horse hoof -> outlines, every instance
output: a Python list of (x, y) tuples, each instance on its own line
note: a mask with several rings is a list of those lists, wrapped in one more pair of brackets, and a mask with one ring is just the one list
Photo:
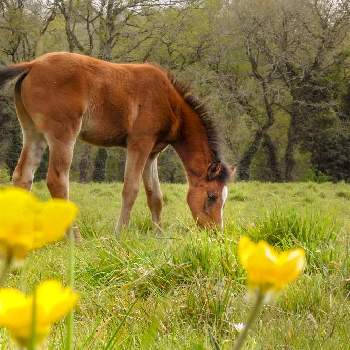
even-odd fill
[(153, 223), (153, 226), (155, 234), (159, 235), (163, 233), (162, 227), (161, 227), (160, 223)]

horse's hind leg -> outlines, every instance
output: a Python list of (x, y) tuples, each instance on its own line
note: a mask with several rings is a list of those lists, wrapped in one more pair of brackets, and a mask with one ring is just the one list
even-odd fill
[(28, 190), (31, 190), (35, 172), (39, 165), (46, 147), (46, 142), (42, 135), (38, 134), (24, 135), (24, 142), (20, 157), (17, 164), (12, 176), (12, 181), (15, 186), (21, 187)]
[(63, 142), (59, 140), (55, 139), (48, 138), (49, 150), (49, 163), (47, 177), (47, 185), (49, 190), (52, 197), (55, 198), (69, 199), (69, 173), (72, 161), (73, 156), (73, 152), (75, 141), (74, 139), (69, 142)]
[[(12, 176), (13, 185), (29, 190), (31, 189), (35, 172), (39, 165), (46, 147), (46, 141), (42, 134), (36, 129), (34, 124), (24, 107), (19, 92), (16, 91), (15, 98), (17, 116), (21, 125), (23, 137), (23, 147), (17, 164)], [(16, 90), (19, 88), (16, 85)]]
[(162, 205), (162, 196), (158, 174), (157, 163), (157, 157), (152, 157), (154, 158), (149, 158), (145, 166), (143, 173), (143, 181), (147, 198), (148, 205), (151, 211), (153, 223), (158, 227), (160, 226)]
[(129, 223), (130, 213), (137, 196), (139, 189), (143, 171), (146, 163), (154, 144), (154, 138), (139, 138), (136, 140), (128, 139), (126, 167), (125, 167), (124, 184), (122, 194), (122, 207), (118, 222), (115, 230), (117, 235), (121, 229)]
[[(69, 199), (69, 173), (73, 157), (73, 152), (76, 139), (74, 138), (70, 140), (62, 140), (46, 135), (49, 147), (49, 163), (47, 177), (47, 185), (50, 193), (53, 198)], [(80, 241), (81, 237), (78, 226), (73, 226), (71, 230), (76, 241)]]

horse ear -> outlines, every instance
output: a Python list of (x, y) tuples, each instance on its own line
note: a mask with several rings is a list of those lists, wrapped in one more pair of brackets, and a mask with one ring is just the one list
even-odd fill
[(223, 169), (224, 171), (224, 167), (223, 164), (219, 161), (215, 161), (217, 162), (213, 162), (209, 165), (207, 173), (207, 177), (209, 181), (213, 180), (221, 176)]
[(235, 166), (228, 166), (220, 161), (217, 161), (213, 162), (209, 165), (207, 173), (207, 177), (208, 181), (210, 181), (216, 179), (220, 180), (224, 182), (234, 181), (236, 174), (237, 167)]

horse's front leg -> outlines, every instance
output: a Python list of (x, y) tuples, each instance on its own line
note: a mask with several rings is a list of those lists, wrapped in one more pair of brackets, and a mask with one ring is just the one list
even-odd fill
[(128, 225), (132, 207), (136, 199), (139, 189), (143, 171), (148, 158), (155, 142), (154, 139), (146, 138), (138, 138), (135, 140), (128, 138), (127, 155), (124, 178), (124, 184), (122, 194), (122, 205), (120, 215), (115, 230), (116, 234), (118, 234), (124, 226)]

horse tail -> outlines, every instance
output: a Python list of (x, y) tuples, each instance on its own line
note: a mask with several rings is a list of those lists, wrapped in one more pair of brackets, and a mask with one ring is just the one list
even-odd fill
[(22, 74), (25, 74), (29, 72), (32, 66), (32, 64), (28, 62), (24, 62), (24, 63), (17, 64), (8, 66), (3, 68), (0, 68), (0, 89), (9, 81), (10, 81)]

